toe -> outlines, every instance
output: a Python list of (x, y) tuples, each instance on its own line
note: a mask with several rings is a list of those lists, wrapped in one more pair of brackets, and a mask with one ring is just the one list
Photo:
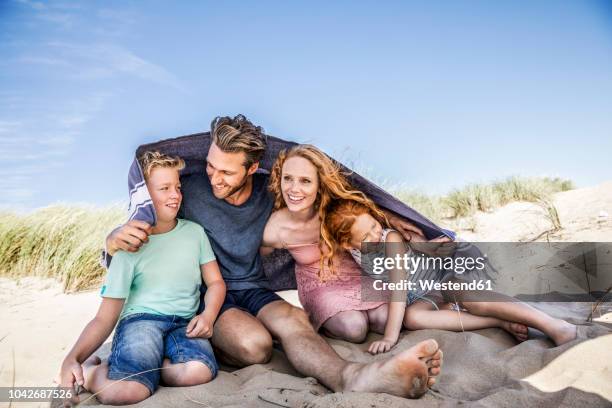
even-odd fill
[(428, 380), (427, 386), (431, 388), (436, 382), (436, 378), (434, 377), (430, 377)]
[(439, 347), (437, 342), (432, 339), (428, 339), (430, 340), (423, 341), (414, 346), (417, 357), (421, 358), (426, 357), (430, 358), (435, 354)]
[(440, 374), (440, 368), (438, 367), (433, 367), (429, 369), (429, 374), (432, 376), (436, 376)]

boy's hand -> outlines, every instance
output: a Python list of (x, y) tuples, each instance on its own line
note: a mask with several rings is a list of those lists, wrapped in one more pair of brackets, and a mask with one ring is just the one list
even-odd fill
[(109, 255), (113, 256), (117, 251), (121, 250), (131, 252), (136, 252), (144, 243), (148, 242), (148, 237), (152, 231), (151, 225), (145, 222), (136, 220), (132, 220), (117, 228), (110, 233), (106, 239), (106, 248)]
[(61, 367), (61, 371), (55, 381), (57, 383), (62, 387), (73, 389), (75, 382), (79, 386), (83, 386), (84, 382), (82, 367), (76, 360), (70, 360), (66, 359), (63, 363)]
[(393, 340), (384, 338), (381, 340), (372, 342), (369, 347), (368, 350), (369, 353), (374, 354), (383, 353), (389, 351), (397, 342), (397, 340)]
[(196, 316), (191, 320), (187, 326), (186, 331), (187, 337), (193, 338), (195, 337), (208, 338), (212, 337), (213, 333), (213, 325), (211, 321), (205, 317), (202, 312), (202, 314)]

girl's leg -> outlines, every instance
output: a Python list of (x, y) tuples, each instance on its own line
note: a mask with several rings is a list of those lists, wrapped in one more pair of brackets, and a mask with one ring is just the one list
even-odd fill
[(380, 334), (384, 334), (385, 329), (388, 318), (389, 306), (390, 304), (386, 303), (376, 308), (372, 309), (366, 311), (369, 323), (369, 329), (374, 332)]
[(440, 310), (436, 310), (433, 304), (429, 302), (417, 301), (406, 308), (404, 319), (404, 325), (408, 330), (428, 329), (437, 329), (453, 331), (468, 331), (496, 327), (504, 329), (516, 337), (518, 341), (523, 341), (527, 339), (527, 327), (520, 324), (513, 323), (493, 317), (489, 317), (477, 316), (466, 312), (450, 310), (450, 304), (444, 303), (439, 305)]
[(102, 362), (99, 357), (94, 355), (83, 363), (84, 388), (95, 395), (95, 396), (103, 405), (124, 405), (137, 403), (149, 397), (151, 393), (147, 387), (139, 382), (127, 380), (120, 381), (108, 379), (108, 364), (106, 361)]
[(496, 318), (521, 324), (538, 329), (550, 337), (557, 346), (561, 345), (576, 338), (576, 326), (560, 319), (555, 318), (525, 303), (506, 295), (500, 294), (495, 294), (500, 301), (491, 302), (469, 301), (459, 301), (460, 305), (466, 309), (472, 314), (480, 316), (491, 316)]
[(322, 326), (324, 334), (330, 337), (344, 340), (355, 343), (362, 343), (366, 338), (368, 331), (368, 316), (366, 312), (353, 310), (340, 312), (328, 319)]
[(209, 368), (204, 363), (197, 361), (190, 361), (183, 363), (172, 364), (168, 358), (165, 358), (163, 362), (161, 377), (165, 384), (169, 386), (192, 386), (207, 383), (213, 379), (213, 374)]

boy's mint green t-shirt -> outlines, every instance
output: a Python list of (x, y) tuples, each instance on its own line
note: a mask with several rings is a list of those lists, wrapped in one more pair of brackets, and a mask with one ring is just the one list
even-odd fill
[(176, 315), (188, 319), (195, 315), (198, 308), (202, 281), (200, 265), (213, 261), (215, 257), (203, 228), (194, 222), (178, 219), (174, 229), (166, 233), (149, 235), (149, 242), (145, 244), (135, 253), (120, 251), (114, 256), (101, 290), (101, 297), (126, 299), (120, 318), (136, 313), (148, 313), (160, 315)]

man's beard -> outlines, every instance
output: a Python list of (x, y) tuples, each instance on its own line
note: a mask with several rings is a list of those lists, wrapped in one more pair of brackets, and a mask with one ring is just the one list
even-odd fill
[(233, 195), (237, 192), (244, 188), (244, 187), (248, 181), (248, 176), (245, 176), (241, 184), (237, 186), (232, 188), (227, 194), (222, 197), (218, 198), (221, 199), (225, 199)]

